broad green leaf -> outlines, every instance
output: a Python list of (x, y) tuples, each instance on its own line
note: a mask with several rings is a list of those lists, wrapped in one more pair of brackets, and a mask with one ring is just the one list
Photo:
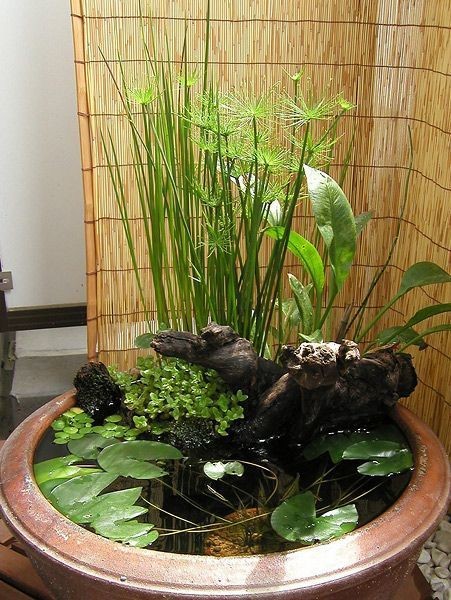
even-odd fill
[(302, 333), (299, 336), (302, 341), (309, 342), (319, 343), (323, 342), (323, 335), (321, 329), (317, 329), (310, 335), (309, 335)]
[(82, 476), (75, 477), (55, 487), (52, 491), (50, 497), (51, 502), (55, 501), (57, 508), (61, 509), (65, 514), (73, 507), (80, 503), (91, 500), (107, 487), (117, 478), (117, 474), (105, 473), (93, 473)]
[(166, 472), (158, 466), (148, 462), (149, 460), (170, 459), (180, 459), (182, 455), (179, 450), (172, 446), (158, 442), (142, 440), (136, 441), (125, 441), (108, 447), (102, 450), (98, 456), (97, 460), (99, 464), (105, 471), (139, 479), (150, 479), (165, 476)]
[(106, 438), (96, 433), (90, 433), (79, 439), (70, 440), (68, 444), (68, 448), (71, 453), (82, 458), (89, 459), (95, 459), (98, 455), (100, 450), (106, 447), (119, 442), (119, 440), (112, 438)]
[(70, 519), (77, 523), (88, 523), (109, 511), (114, 511), (132, 506), (138, 499), (142, 491), (142, 487), (135, 487), (108, 493), (99, 496), (78, 506), (69, 513)]
[(318, 541), (324, 541), (344, 534), (354, 529), (358, 521), (358, 514), (354, 505), (347, 505), (328, 512), (321, 516), (316, 516), (315, 505), (315, 498), (311, 492), (307, 492), (293, 496), (285, 501), (272, 512), (271, 519), (271, 524), (274, 530), (285, 539), (292, 541), (300, 541), (308, 544)]
[(414, 288), (432, 284), (451, 282), (451, 276), (439, 266), (431, 262), (418, 262), (407, 269), (402, 278), (399, 290), (397, 295), (400, 296), (404, 294), (408, 291)]
[[(288, 248), (302, 263), (308, 272), (312, 282), (318, 295), (322, 293), (325, 281), (324, 266), (321, 257), (313, 244), (294, 231), (290, 231), (288, 242)], [(268, 228), (264, 231), (269, 237), (279, 240), (283, 238), (285, 229), (281, 226)]]
[(371, 219), (373, 215), (374, 214), (370, 211), (371, 212), (366, 212), (362, 213), (359, 215), (355, 216), (356, 234), (358, 236), (360, 235), (365, 227)]
[(397, 454), (403, 447), (397, 442), (381, 440), (363, 440), (365, 441), (358, 442), (347, 447), (343, 453), (343, 459), (369, 459), (387, 457), (391, 457)]
[(293, 292), (296, 304), (301, 317), (303, 333), (307, 335), (311, 334), (313, 327), (313, 307), (309, 296), (309, 292), (312, 286), (312, 284), (305, 286), (293, 275), (290, 272), (288, 275), (290, 286)]
[(147, 349), (151, 347), (151, 343), (156, 334), (151, 333), (146, 333), (140, 335), (135, 338), (135, 347), (143, 349)]
[(422, 350), (428, 346), (422, 339), (418, 339), (419, 333), (411, 327), (407, 328), (403, 326), (395, 327), (388, 328), (378, 333), (376, 338), (376, 342), (381, 345), (387, 344), (390, 342), (400, 342), (405, 344), (412, 343), (418, 346)]
[(408, 321), (404, 326), (405, 328), (412, 327), (430, 317), (448, 312), (451, 312), (451, 303), (444, 303), (440, 304), (435, 304), (421, 309), (414, 314)]
[[(295, 328), (299, 326), (301, 322), (301, 317), (297, 306), (294, 297), (286, 300), (282, 301), (282, 311), (284, 315), (288, 321), (290, 326)], [(277, 334), (276, 328), (274, 328), (274, 333)]]
[(349, 273), (354, 258), (356, 246), (356, 225), (351, 207), (345, 195), (337, 183), (329, 175), (304, 164), (308, 190), (317, 226), (329, 251), (329, 257), (337, 291), (340, 290)]
[(442, 323), (442, 324), (429, 328), (420, 332), (417, 338), (411, 340), (404, 345), (399, 351), (403, 351), (408, 346), (413, 344), (417, 341), (421, 340), (425, 337), (434, 333), (439, 333), (445, 331), (451, 331), (451, 323)]
[[(71, 477), (72, 474), (62, 475), (60, 470), (80, 461), (80, 457), (71, 453), (70, 455), (55, 458), (37, 463), (34, 466), (34, 473), (37, 484), (40, 485), (46, 481), (53, 479), (64, 477)], [(59, 473), (57, 477), (54, 475), (55, 471)]]
[(403, 449), (391, 457), (383, 458), (364, 463), (357, 468), (358, 472), (364, 475), (373, 476), (387, 476), (392, 474), (399, 473), (409, 469), (413, 466), (413, 460), (411, 452), (407, 449)]

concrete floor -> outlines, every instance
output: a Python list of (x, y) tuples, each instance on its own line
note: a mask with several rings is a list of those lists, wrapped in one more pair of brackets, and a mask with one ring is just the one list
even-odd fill
[(0, 384), (0, 438), (4, 438), (23, 420), (35, 410), (56, 396), (72, 387), (74, 375), (81, 365), (86, 362), (86, 329), (82, 327), (64, 328), (18, 332), (14, 334), (4, 334), (2, 338), (2, 360)]

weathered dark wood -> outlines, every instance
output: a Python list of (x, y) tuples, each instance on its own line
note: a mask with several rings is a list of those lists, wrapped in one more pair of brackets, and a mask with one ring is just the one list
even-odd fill
[(240, 389), (250, 397), (251, 402), (279, 379), (284, 370), (271, 361), (259, 357), (248, 340), (240, 337), (234, 332), (232, 328), (211, 323), (197, 335), (187, 332), (182, 332), (170, 330), (161, 332), (155, 336), (151, 344), (152, 348), (161, 355), (179, 358), (209, 368), (215, 369), (233, 391)]
[(351, 427), (372, 417), (383, 414), (401, 397), (409, 395), (416, 386), (416, 377), (410, 356), (395, 353), (391, 347), (379, 349), (362, 357), (356, 342), (344, 340), (340, 343), (303, 343), (298, 347), (284, 346), (281, 356), (282, 367), (258, 357), (248, 340), (241, 338), (230, 328), (212, 323), (198, 336), (187, 332), (167, 331), (156, 335), (151, 345), (158, 353), (183, 359), (216, 370), (233, 390), (240, 389), (249, 395), (251, 409), (246, 411), (246, 422), (238, 428), (238, 436), (251, 446), (255, 441), (283, 433), (287, 441), (295, 444), (306, 443), (317, 433), (344, 427)]

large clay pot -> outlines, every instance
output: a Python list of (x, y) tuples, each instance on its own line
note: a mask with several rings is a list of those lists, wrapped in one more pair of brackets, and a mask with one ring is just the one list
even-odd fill
[(32, 466), (35, 448), (53, 419), (73, 405), (73, 394), (69, 392), (55, 399), (25, 420), (6, 442), (1, 459), (0, 502), (4, 518), (24, 545), (34, 565), (57, 599), (64, 600), (178, 599), (268, 600), (287, 599), (388, 600), (411, 571), (424, 541), (434, 530), (446, 511), (449, 502), (450, 484), (449, 463), (441, 445), (430, 429), (405, 408), (399, 406), (393, 417), (405, 432), (414, 453), (415, 467), (410, 483), (400, 498), (381, 516), (359, 529), (335, 541), (307, 548), (275, 554), (221, 558), (205, 556), (182, 555), (130, 548), (100, 537), (72, 523), (56, 511), (41, 494), (34, 480)]

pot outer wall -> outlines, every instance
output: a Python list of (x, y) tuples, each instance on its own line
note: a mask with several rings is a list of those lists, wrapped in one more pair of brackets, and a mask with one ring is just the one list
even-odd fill
[(430, 429), (407, 409), (398, 406), (393, 416), (408, 438), (414, 455), (415, 468), (410, 483), (399, 499), (382, 515), (363, 527), (332, 542), (288, 552), (254, 556), (221, 558), (205, 556), (182, 555), (130, 548), (100, 537), (72, 523), (55, 510), (42, 495), (34, 480), (32, 468), (34, 451), (51, 422), (74, 403), (73, 392), (68, 392), (52, 401), (32, 415), (17, 428), (4, 445), (0, 465), (0, 504), (4, 518), (23, 544), (29, 557), (57, 600), (142, 600), (146, 599), (189, 600), (303, 600), (324, 599), (347, 600), (389, 600), (394, 598), (396, 591), (412, 570), (424, 541), (431, 535), (446, 512), (450, 496), (450, 472), (448, 459), (440, 443)]

